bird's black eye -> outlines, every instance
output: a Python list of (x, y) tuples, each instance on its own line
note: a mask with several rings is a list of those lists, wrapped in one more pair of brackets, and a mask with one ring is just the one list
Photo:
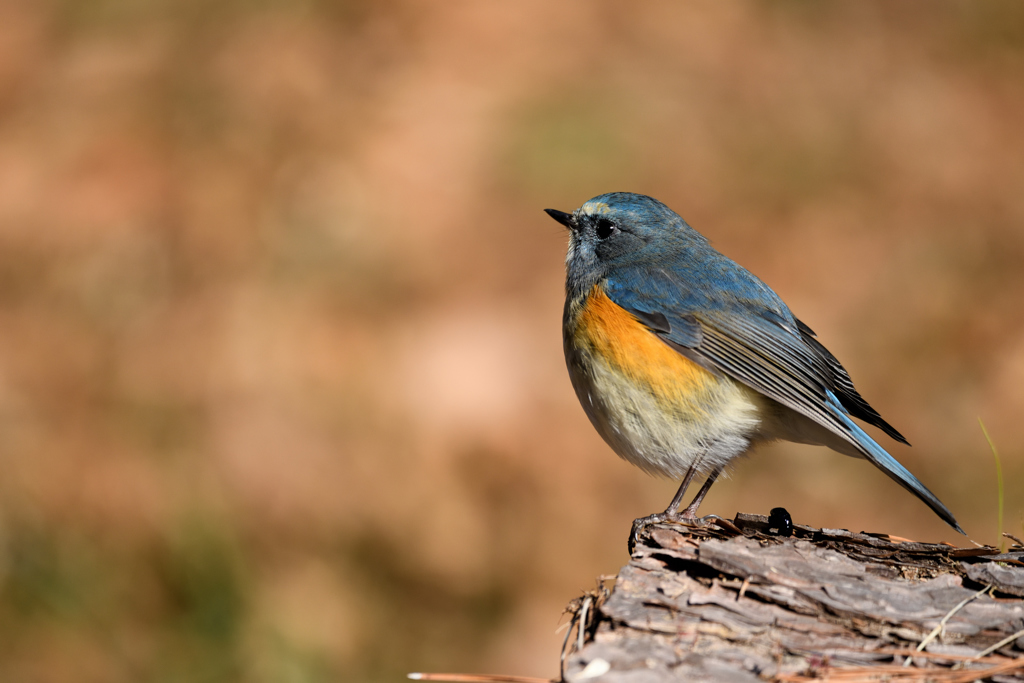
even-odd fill
[(595, 224), (596, 233), (598, 238), (603, 240), (609, 237), (613, 234), (618, 231), (613, 222), (605, 218), (599, 218)]

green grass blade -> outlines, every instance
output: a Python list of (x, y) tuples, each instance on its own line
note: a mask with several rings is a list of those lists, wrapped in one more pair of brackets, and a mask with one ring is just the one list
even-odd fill
[(1003, 535), (1004, 493), (1004, 489), (1001, 462), (997, 449), (990, 436), (980, 416), (978, 419), (982, 431), (989, 445), (995, 460), (997, 481), (998, 501), (998, 541), (1001, 552), (1005, 552), (1006, 539)]

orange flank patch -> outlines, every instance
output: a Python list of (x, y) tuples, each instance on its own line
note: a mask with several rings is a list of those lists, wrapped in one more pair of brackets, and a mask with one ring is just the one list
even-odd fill
[(585, 301), (577, 319), (575, 334), (576, 345), (586, 349), (634, 382), (646, 384), (655, 396), (669, 400), (682, 398), (711, 389), (716, 383), (716, 377), (709, 371), (672, 349), (630, 313), (613, 302), (599, 286), (595, 286)]

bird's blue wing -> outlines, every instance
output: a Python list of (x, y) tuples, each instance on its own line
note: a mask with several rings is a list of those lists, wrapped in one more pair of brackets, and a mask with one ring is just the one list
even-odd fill
[(900, 442), (908, 441), (881, 417), (857, 392), (847, 372), (829, 351), (815, 339), (814, 331), (796, 319), (774, 291), (747, 271), (714, 251), (712, 258), (703, 253), (701, 268), (687, 268), (685, 279), (676, 272), (679, 268), (621, 269), (605, 283), (609, 298), (635, 315), (680, 352), (710, 368), (720, 370), (798, 412), (854, 441), (841, 421), (825, 408), (826, 391), (832, 391), (847, 414), (875, 425)]
[(679, 352), (709, 368), (722, 372), (832, 431), (856, 447), (862, 455), (930, 506), (940, 517), (959, 530), (956, 520), (937, 498), (850, 419), (851, 414), (881, 428), (899, 441), (907, 442), (855, 390), (849, 376), (836, 359), (814, 337), (812, 330), (798, 321), (776, 294), (756, 277), (715, 252), (719, 258), (708, 262), (706, 253), (700, 268), (685, 268), (686, 278), (675, 272), (680, 268), (621, 269), (606, 280), (605, 288), (612, 301), (630, 311)]

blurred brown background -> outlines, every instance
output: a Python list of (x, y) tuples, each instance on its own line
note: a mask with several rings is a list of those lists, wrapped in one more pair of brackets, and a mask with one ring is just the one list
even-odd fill
[[(996, 466), (976, 420), (983, 417), (1004, 458), (1007, 530), (1021, 534), (1024, 503), (1024, 5), (1018, 2), (747, 2), (461, 1), (453, 2), (118, 0), (0, 2), (0, 679), (7, 681), (398, 681), (409, 670), (487, 671), (551, 676), (557, 673), (559, 613), (566, 602), (623, 563), (630, 520), (663, 508), (675, 488), (621, 463), (592, 431), (564, 375), (560, 335), (565, 234), (541, 209), (572, 209), (597, 193), (626, 189), (656, 195), (775, 288), (849, 368), (862, 392), (916, 447), (883, 442), (952, 508), (975, 541), (997, 542)], [(966, 542), (870, 465), (807, 446), (778, 445), (741, 464), (701, 508), (727, 515), (786, 506), (800, 523)]]

